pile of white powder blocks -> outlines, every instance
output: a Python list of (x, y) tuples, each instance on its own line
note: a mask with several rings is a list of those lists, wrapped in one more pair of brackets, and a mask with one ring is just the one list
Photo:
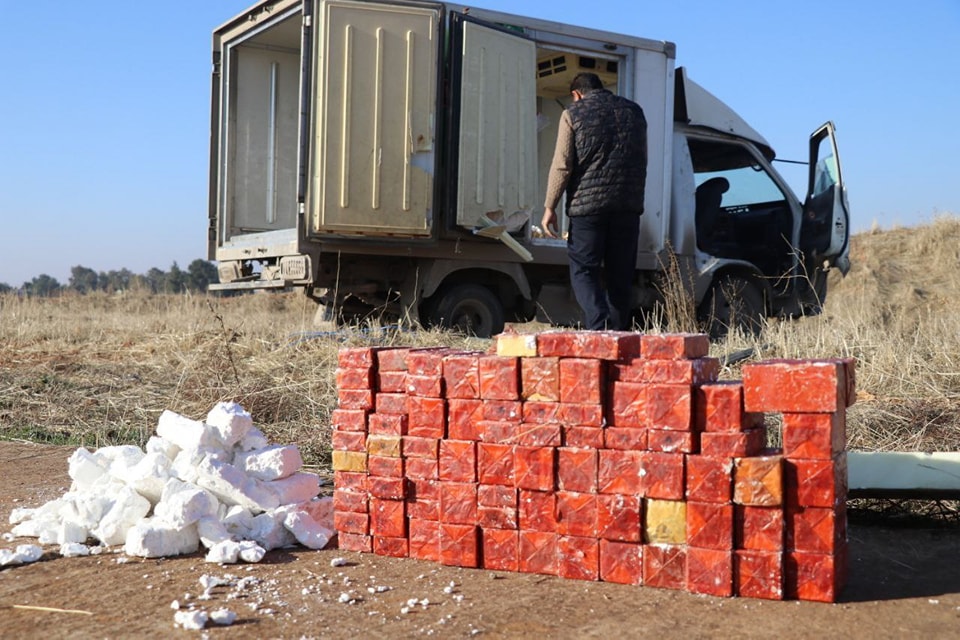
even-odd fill
[[(144, 449), (132, 445), (103, 447), (92, 452), (80, 447), (68, 459), (71, 487), (66, 494), (37, 508), (14, 508), (9, 520), (15, 527), (3, 538), (36, 537), (41, 545), (58, 544), (64, 557), (102, 553), (105, 547), (122, 546), (126, 555), (149, 558), (192, 554), (206, 548), (206, 561), (216, 563), (259, 562), (268, 550), (299, 545), (322, 550), (334, 535), (332, 499), (318, 497), (321, 481), (317, 474), (302, 471), (302, 457), (296, 445), (271, 445), (261, 430), (254, 425), (251, 415), (236, 403), (218, 403), (202, 422), (165, 410), (159, 419), (155, 436), (150, 437)], [(18, 545), (15, 550), (0, 550), (0, 565), (29, 563), (40, 558), (43, 550), (35, 545)], [(92, 538), (100, 545), (87, 546)]]

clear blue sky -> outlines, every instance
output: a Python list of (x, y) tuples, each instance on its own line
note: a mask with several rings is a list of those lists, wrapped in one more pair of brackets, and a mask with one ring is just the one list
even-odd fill
[[(128, 268), (137, 273), (206, 258), (210, 50), (211, 30), (252, 4), (246, 0), (87, 1), (34, 0), (4, 2), (0, 54), (3, 88), (0, 101), (0, 237), (5, 250), (0, 266), (0, 281), (17, 286), (44, 272), (66, 284), (71, 266), (80, 265), (99, 271)], [(736, 110), (771, 142), (780, 157), (805, 160), (808, 134), (826, 119), (836, 123), (855, 230), (922, 223), (939, 213), (960, 213), (960, 0), (841, 2), (834, 0), (658, 0), (527, 0), (480, 0), (479, 6), (677, 43), (677, 61), (696, 80)], [(804, 187), (787, 172), (801, 198)]]

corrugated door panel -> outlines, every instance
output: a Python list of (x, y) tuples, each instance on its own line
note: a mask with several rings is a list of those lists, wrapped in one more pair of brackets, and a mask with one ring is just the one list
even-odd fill
[(434, 164), (438, 11), (428, 8), (324, 1), (320, 34), (319, 91), (316, 132), (312, 204), (315, 232), (377, 236), (422, 236), (431, 234)]
[(495, 211), (502, 211), (508, 215), (517, 211), (534, 209), (537, 196), (536, 99), (535, 68), (536, 45), (532, 41), (471, 22), (465, 22), (461, 100), (460, 147), (457, 221), (460, 226), (473, 227), (481, 215)]

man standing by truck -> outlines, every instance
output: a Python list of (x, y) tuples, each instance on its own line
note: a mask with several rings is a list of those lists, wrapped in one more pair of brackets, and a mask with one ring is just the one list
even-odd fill
[(549, 174), (542, 225), (547, 237), (558, 237), (556, 207), (565, 191), (568, 222), (567, 241), (571, 283), (577, 301), (583, 310), (587, 330), (630, 329), (632, 305), (632, 286), (635, 274), (640, 216), (643, 212), (647, 159), (646, 119), (640, 106), (605, 89), (599, 77), (592, 73), (580, 73), (571, 82), (572, 104), (567, 107), (561, 118), (556, 146)]

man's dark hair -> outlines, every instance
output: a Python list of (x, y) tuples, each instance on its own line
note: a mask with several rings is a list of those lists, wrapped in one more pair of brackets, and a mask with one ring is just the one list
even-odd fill
[(570, 88), (571, 92), (576, 91), (582, 94), (587, 94), (593, 91), (600, 90), (604, 88), (601, 80), (597, 74), (590, 72), (581, 72), (575, 76), (571, 83)]

